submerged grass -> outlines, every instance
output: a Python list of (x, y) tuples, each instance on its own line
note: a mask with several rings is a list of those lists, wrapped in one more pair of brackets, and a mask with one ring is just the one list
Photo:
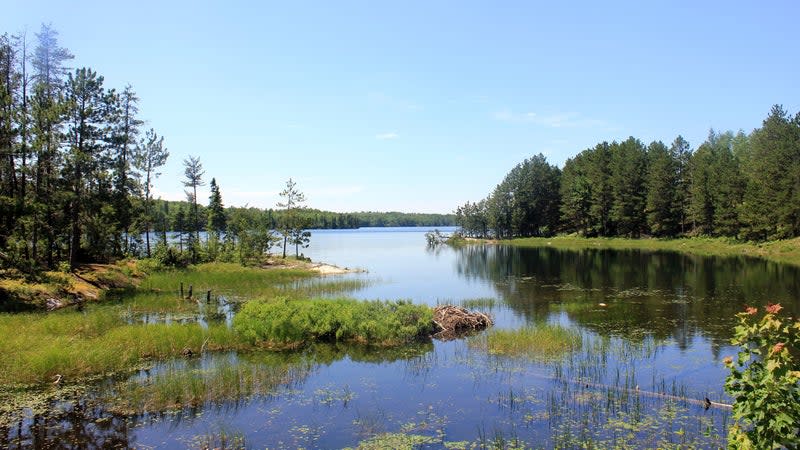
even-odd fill
[(459, 303), (461, 307), (469, 309), (492, 309), (496, 306), (497, 302), (496, 298), (488, 297), (480, 297), (482, 298), (465, 299), (460, 301)]
[(360, 301), (349, 299), (331, 299), (289, 300), (284, 298), (273, 301), (253, 301), (246, 303), (234, 319), (234, 327), (245, 339), (254, 344), (270, 347), (285, 348), (297, 347), (313, 341), (348, 341), (380, 346), (388, 346), (404, 344), (433, 331), (433, 313), (429, 307), (404, 301), (387, 302), (375, 301)]
[(549, 247), (567, 249), (616, 249), (621, 250), (630, 249), (674, 251), (703, 256), (745, 256), (756, 257), (800, 266), (800, 238), (760, 243), (744, 242), (728, 238), (718, 238), (702, 237), (671, 239), (644, 238), (640, 239), (614, 238), (587, 238), (575, 236), (558, 236), (550, 238), (522, 238), (502, 242), (512, 245), (526, 247)]
[(534, 359), (555, 359), (580, 348), (582, 344), (581, 335), (575, 330), (566, 328), (559, 325), (541, 324), (512, 330), (494, 329), (483, 335), (476, 336), (469, 339), (469, 346), (488, 352), (489, 354), (516, 357), (528, 357)]
[(86, 314), (67, 312), (47, 315), (35, 314), (3, 315), (0, 319), (0, 352), (6, 356), (0, 360), (0, 385), (40, 383), (52, 380), (58, 373), (69, 380), (97, 374), (116, 372), (130, 368), (147, 359), (158, 359), (190, 353), (198, 353), (202, 350), (233, 349), (246, 347), (236, 333), (222, 325), (213, 325), (205, 329), (196, 324), (186, 325), (128, 325), (112, 310), (102, 310)]
[(239, 401), (256, 396), (274, 394), (283, 386), (290, 386), (304, 379), (314, 367), (311, 361), (300, 357), (290, 360), (279, 354), (261, 354), (258, 361), (237, 359), (233, 361), (211, 362), (210, 367), (200, 364), (193, 368), (176, 362), (160, 367), (153, 376), (139, 377), (118, 383), (107, 389), (103, 396), (105, 405), (113, 412), (124, 414), (156, 413), (213, 403), (218, 404), (224, 402)]

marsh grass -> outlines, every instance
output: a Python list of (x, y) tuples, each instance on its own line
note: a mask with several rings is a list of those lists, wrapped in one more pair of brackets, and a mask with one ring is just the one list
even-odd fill
[(496, 306), (497, 302), (496, 298), (488, 297), (480, 297), (482, 298), (464, 299), (459, 302), (461, 307), (469, 309), (492, 309)]
[(493, 329), (487, 333), (469, 338), (468, 342), (471, 347), (488, 352), (489, 354), (513, 357), (526, 357), (539, 360), (545, 360), (556, 359), (580, 348), (582, 344), (582, 337), (577, 331), (557, 325), (545, 324), (538, 324), (512, 330)]
[(0, 315), (0, 352), (7, 357), (0, 359), (0, 385), (45, 383), (52, 380), (58, 373), (70, 381), (96, 374), (116, 372), (129, 369), (145, 360), (178, 356), (189, 352), (197, 354), (204, 350), (247, 348), (234, 332), (223, 325), (212, 325), (205, 329), (197, 325), (128, 325), (112, 309), (103, 309), (84, 314), (69, 311), (47, 314)]
[[(130, 317), (143, 313), (193, 315), (201, 311), (197, 301), (179, 298), (179, 283), (183, 280), (186, 290), (192, 284), (196, 296), (204, 296), (206, 289), (217, 295), (228, 292), (241, 297), (256, 296), (267, 298), (290, 291), (283, 287), (314, 276), (313, 272), (300, 268), (277, 268), (271, 269), (249, 268), (234, 264), (212, 263), (181, 270), (170, 270), (149, 275), (134, 292), (117, 292), (112, 295), (113, 301), (87, 306), (84, 311), (66, 310), (49, 313), (0, 314), (0, 352), (6, 356), (0, 359), (0, 385), (18, 385), (46, 383), (59, 373), (70, 381), (93, 375), (129, 370), (146, 361), (199, 353), (203, 350), (246, 349), (253, 347), (225, 324), (212, 323), (207, 328), (196, 324), (144, 324), (130, 323)], [(123, 264), (105, 274), (96, 275), (109, 284), (119, 283), (125, 276), (136, 276), (135, 269)], [(318, 283), (311, 290), (347, 290), (357, 285), (345, 280), (331, 280), (331, 284)], [(29, 284), (23, 288), (38, 291), (60, 284), (69, 283), (69, 275), (54, 273), (44, 287)]]
[(375, 282), (361, 278), (324, 278), (320, 279), (304, 279), (300, 281), (279, 286), (282, 296), (288, 296), (294, 298), (309, 298), (354, 292), (370, 286)]
[(173, 269), (152, 273), (141, 285), (141, 289), (162, 292), (170, 292), (177, 296), (182, 282), (187, 290), (190, 285), (194, 287), (194, 295), (199, 296), (209, 290), (215, 293), (233, 293), (240, 296), (260, 296), (272, 293), (278, 293), (280, 285), (315, 276), (313, 272), (300, 268), (280, 268), (266, 269), (251, 267), (244, 267), (240, 265), (231, 263), (207, 263), (183, 269)]
[(433, 330), (433, 314), (429, 307), (404, 301), (385, 302), (377, 301), (360, 301), (349, 299), (329, 299), (289, 300), (285, 298), (272, 301), (252, 301), (245, 304), (234, 319), (234, 328), (250, 343), (267, 347), (284, 348), (298, 347), (314, 341), (351, 342), (380, 346), (400, 345), (430, 334)]
[(194, 364), (190, 368), (184, 364), (168, 363), (154, 370), (154, 376), (138, 377), (118, 383), (106, 389), (102, 396), (105, 405), (114, 413), (129, 414), (156, 413), (214, 404), (245, 401), (253, 397), (275, 394), (283, 387), (293, 386), (306, 378), (314, 366), (310, 360), (299, 356), (292, 359), (279, 354), (260, 354), (256, 360), (245, 360), (238, 358), (234, 361), (224, 359), (212, 360), (205, 364)]

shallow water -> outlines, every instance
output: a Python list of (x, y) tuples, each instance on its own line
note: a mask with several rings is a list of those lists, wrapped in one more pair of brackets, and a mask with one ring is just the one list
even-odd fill
[[(430, 304), (482, 299), (500, 329), (546, 322), (558, 323), (580, 332), (582, 348), (557, 359), (539, 360), (493, 356), (474, 345), (483, 335), (448, 342), (432, 341), (401, 349), (379, 350), (356, 346), (318, 345), (296, 352), (210, 355), (161, 363), (128, 379), (104, 381), (78, 401), (51, 405), (59, 414), (29, 415), (15, 427), (0, 430), (0, 445), (41, 448), (102, 447), (176, 448), (226, 444), (260, 448), (337, 448), (352, 446), (382, 433), (403, 433), (427, 437), (425, 448), (441, 448), (460, 441), (487, 446), (573, 447), (582, 445), (652, 447), (686, 444), (702, 447), (724, 446), (729, 410), (703, 407), (702, 398), (729, 403), (721, 388), (726, 374), (721, 358), (736, 352), (729, 344), (734, 314), (746, 306), (780, 302), (794, 315), (800, 308), (800, 275), (797, 268), (748, 258), (707, 258), (664, 252), (589, 250), (524, 249), (493, 245), (427, 249), (423, 229), (363, 229), (313, 232), (311, 247), (303, 251), (311, 259), (369, 271), (335, 278), (363, 280), (349, 296), (367, 299), (405, 299)], [(229, 320), (233, 311), (224, 299), (206, 306), (192, 320)], [(180, 400), (186, 396), (193, 398), (191, 406), (163, 413), (158, 403)], [(120, 398), (140, 405), (138, 414), (124, 414)], [(157, 316), (136, 316), (132, 320), (168, 320)], [(151, 411), (142, 414), (141, 405), (150, 405)]]

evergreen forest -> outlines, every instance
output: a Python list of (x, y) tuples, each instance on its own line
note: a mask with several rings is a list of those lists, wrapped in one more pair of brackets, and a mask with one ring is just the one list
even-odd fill
[(515, 166), (485, 199), (464, 204), (456, 209), (456, 219), (466, 236), (499, 238), (549, 236), (559, 233), (587, 236), (639, 238), (649, 236), (663, 238), (690, 236), (726, 237), (751, 241), (764, 241), (800, 237), (800, 113), (793, 116), (778, 105), (774, 105), (761, 126), (750, 133), (717, 132), (711, 129), (705, 142), (695, 149), (680, 135), (670, 145), (659, 141), (646, 144), (632, 136), (621, 142), (602, 142), (567, 160), (562, 169), (549, 163), (541, 153)]

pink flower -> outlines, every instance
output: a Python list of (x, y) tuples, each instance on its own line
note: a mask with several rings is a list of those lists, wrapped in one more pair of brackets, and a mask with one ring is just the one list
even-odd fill
[(745, 311), (746, 314), (751, 315), (755, 315), (757, 312), (757, 308), (753, 307), (747, 307)]
[(770, 304), (766, 307), (766, 311), (771, 314), (777, 314), (783, 307), (779, 304)]
[(785, 345), (785, 343), (778, 343), (774, 345), (771, 351), (772, 354), (776, 354), (780, 352), (781, 352)]

